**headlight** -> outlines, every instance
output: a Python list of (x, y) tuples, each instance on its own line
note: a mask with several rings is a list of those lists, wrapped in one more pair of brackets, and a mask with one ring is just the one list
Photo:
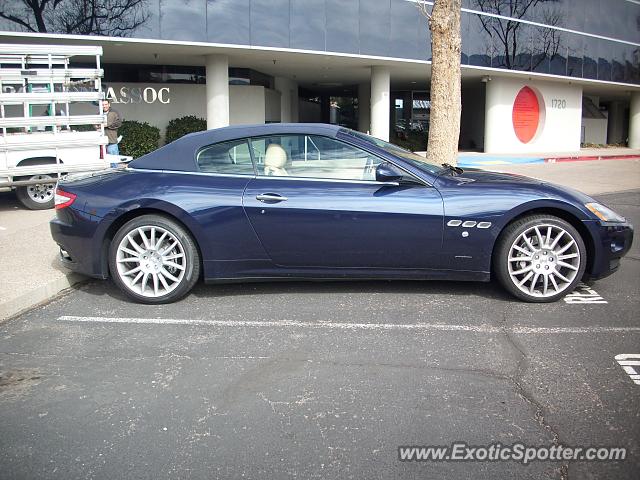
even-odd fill
[(609, 208), (601, 204), (597, 203), (588, 203), (584, 205), (601, 220), (605, 222), (626, 222), (626, 219), (615, 212)]

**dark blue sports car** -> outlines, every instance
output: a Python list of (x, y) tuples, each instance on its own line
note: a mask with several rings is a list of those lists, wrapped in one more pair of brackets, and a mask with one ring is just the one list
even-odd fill
[(430, 164), (424, 158), (383, 141), (342, 127), (319, 124), (273, 124), (224, 128), (189, 135), (132, 162), (128, 168), (89, 175), (60, 183), (56, 196), (57, 217), (50, 223), (53, 237), (60, 247), (62, 261), (71, 269), (96, 278), (111, 278), (127, 295), (140, 302), (153, 303), (173, 302), (188, 293), (201, 276), (209, 282), (297, 279), (411, 279), (488, 281), (493, 275), (514, 296), (530, 302), (551, 302), (570, 292), (582, 278), (597, 279), (613, 273), (632, 244), (633, 227), (612, 210), (583, 194), (526, 177)]

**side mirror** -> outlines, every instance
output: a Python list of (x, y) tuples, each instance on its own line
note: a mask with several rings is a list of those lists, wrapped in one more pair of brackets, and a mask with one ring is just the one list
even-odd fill
[(381, 182), (400, 182), (404, 177), (404, 173), (398, 168), (394, 165), (386, 162), (383, 162), (378, 165), (376, 169), (376, 181)]

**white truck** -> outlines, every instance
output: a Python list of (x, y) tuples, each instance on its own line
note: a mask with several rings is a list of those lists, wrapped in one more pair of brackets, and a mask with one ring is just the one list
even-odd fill
[[(101, 84), (103, 73), (100, 63), (103, 47), (0, 44), (0, 192), (15, 189), (18, 200), (29, 209), (53, 208), (56, 182), (61, 176), (74, 172), (82, 172), (106, 169), (123, 159), (106, 154), (107, 138), (104, 131), (105, 117), (102, 112), (101, 101), (104, 97)], [(82, 68), (73, 67), (70, 61), (73, 56), (75, 62), (81, 62)]]

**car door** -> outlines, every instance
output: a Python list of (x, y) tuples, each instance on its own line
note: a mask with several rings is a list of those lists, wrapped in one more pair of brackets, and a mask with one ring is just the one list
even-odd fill
[(438, 190), (423, 184), (401, 185), (375, 182), (375, 168), (383, 160), (361, 149), (332, 138), (309, 135), (278, 135), (250, 139), (258, 176), (249, 182), (243, 196), (243, 205), (250, 221), (266, 251), (275, 264), (286, 267), (377, 268), (391, 269), (406, 268), (438, 268), (442, 242), (443, 202)]

